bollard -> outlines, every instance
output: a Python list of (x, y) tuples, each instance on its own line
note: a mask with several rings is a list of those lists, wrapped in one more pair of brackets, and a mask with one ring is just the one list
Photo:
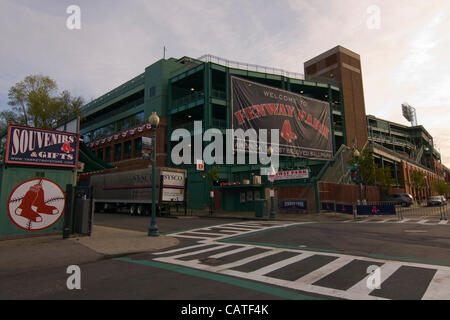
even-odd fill
[(66, 203), (64, 219), (63, 239), (67, 239), (70, 235), (71, 234), (72, 222), (72, 211), (73, 205), (72, 207), (73, 191), (73, 187), (71, 184), (67, 184), (66, 187)]

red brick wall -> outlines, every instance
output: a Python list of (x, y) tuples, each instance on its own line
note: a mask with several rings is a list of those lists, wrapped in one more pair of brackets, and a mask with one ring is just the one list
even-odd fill
[(307, 211), (310, 212), (315, 212), (316, 208), (315, 201), (315, 197), (314, 186), (294, 186), (290, 187), (278, 187), (278, 200), (289, 199), (297, 199), (306, 200), (308, 208)]
[[(357, 185), (339, 184), (335, 183), (321, 182), (319, 184), (319, 193), (321, 201), (341, 201), (347, 203), (356, 203), (359, 199), (359, 190)], [(368, 201), (381, 201), (379, 187), (369, 186), (363, 186), (362, 191), (362, 198)]]

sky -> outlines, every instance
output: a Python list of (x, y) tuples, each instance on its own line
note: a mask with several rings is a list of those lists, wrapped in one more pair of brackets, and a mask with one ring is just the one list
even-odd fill
[[(283, 69), (291, 72), (304, 73), (303, 66), (304, 62), (338, 45), (358, 53), (361, 57), (366, 113), (405, 125), (410, 125), (402, 116), (401, 104), (407, 102), (416, 109), (418, 121), (433, 137), (445, 165), (450, 168), (450, 31), (450, 1), (444, 0), (370, 0), (273, 0), (190, 0), (90, 0), (0, 0), (0, 110), (8, 109), (8, 89), (31, 74), (45, 74), (55, 80), (60, 90), (66, 90), (89, 101), (142, 73), (145, 68), (163, 57), (163, 46), (167, 48), (166, 57), (178, 58), (185, 56), (197, 58), (207, 53), (232, 60)], [(70, 5), (77, 5), (80, 10), (80, 29), (68, 29), (66, 20), (73, 21), (73, 11), (66, 12)]]

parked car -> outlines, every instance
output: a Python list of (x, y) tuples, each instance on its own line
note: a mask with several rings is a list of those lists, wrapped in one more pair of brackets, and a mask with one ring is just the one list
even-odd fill
[(412, 195), (404, 193), (399, 193), (401, 194), (392, 194), (388, 196), (387, 201), (395, 203), (397, 205), (408, 206), (412, 205), (413, 201), (413, 199)]
[(444, 205), (444, 200), (443, 202), (442, 196), (430, 196), (432, 197), (428, 197), (427, 202), (427, 206), (440, 206)]

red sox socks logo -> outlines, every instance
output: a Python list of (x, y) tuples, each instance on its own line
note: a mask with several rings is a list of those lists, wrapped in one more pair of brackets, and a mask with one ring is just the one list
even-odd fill
[(289, 121), (290, 120), (285, 120), (282, 127), (281, 133), (281, 137), (287, 141), (289, 143), (297, 139), (297, 135), (293, 132), (292, 133), (291, 125)]
[(61, 148), (61, 150), (67, 153), (73, 152), (75, 150), (70, 146), (70, 142), (68, 141), (66, 141)]
[(57, 222), (62, 215), (65, 204), (65, 195), (62, 189), (57, 184), (50, 180), (42, 178), (29, 180), (22, 183), (15, 188), (11, 194), (8, 201), (8, 213), (10, 218), (16, 226), (29, 231), (41, 230), (49, 227)]

